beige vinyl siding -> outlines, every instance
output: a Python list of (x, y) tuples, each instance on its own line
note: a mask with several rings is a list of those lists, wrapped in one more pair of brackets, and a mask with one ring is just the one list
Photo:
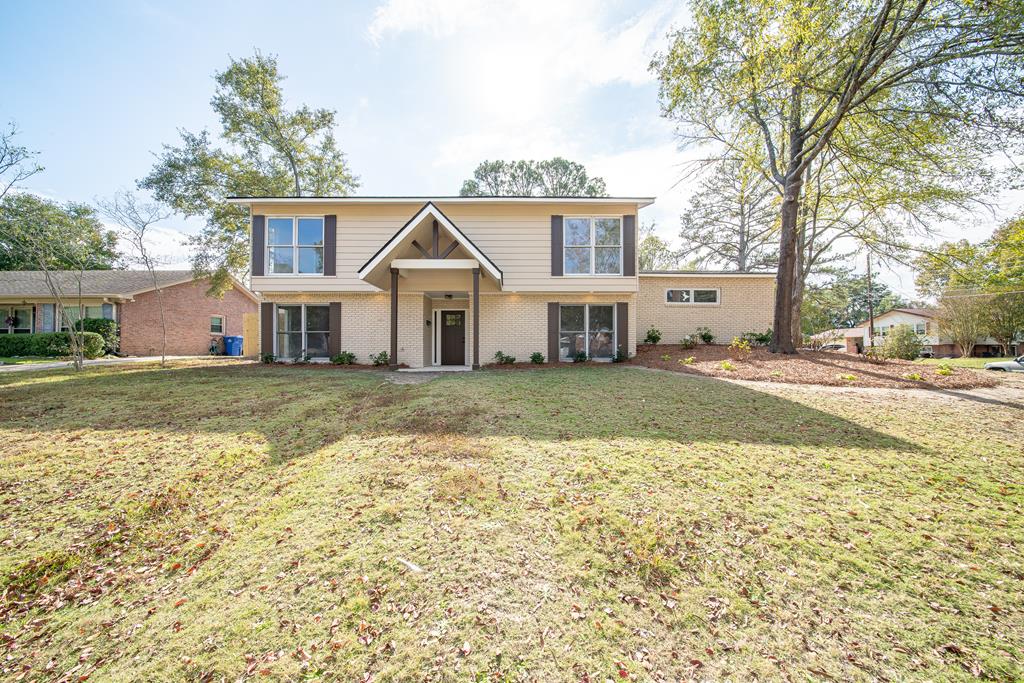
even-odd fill
[[(605, 215), (618, 216), (637, 213), (636, 204), (606, 205), (552, 204), (448, 204), (437, 202), (438, 208), (454, 222), (465, 235), (503, 271), (503, 290), (511, 292), (637, 292), (637, 277), (611, 276), (551, 276), (551, 235), (550, 220), (552, 215)], [(252, 278), (252, 288), (258, 291), (300, 292), (307, 291), (378, 291), (375, 287), (359, 279), (356, 273), (421, 207), (409, 203), (353, 205), (324, 203), (291, 207), (284, 205), (254, 203), (251, 210), (255, 214), (271, 216), (318, 215), (337, 214), (337, 276), (265, 276)], [(441, 243), (448, 244), (446, 235)]]
[[(662, 333), (662, 343), (676, 344), (685, 336), (695, 333), (697, 327), (708, 327), (718, 342), (728, 344), (733, 337), (748, 332), (762, 332), (771, 327), (774, 302), (774, 277), (713, 275), (668, 277), (640, 275), (640, 286), (637, 336), (641, 341), (652, 326)], [(666, 303), (665, 289), (693, 289), (720, 289), (718, 305), (675, 305)]]

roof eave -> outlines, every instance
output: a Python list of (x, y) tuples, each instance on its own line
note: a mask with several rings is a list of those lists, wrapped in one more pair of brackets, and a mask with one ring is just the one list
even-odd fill
[(637, 204), (639, 209), (652, 205), (655, 201), (655, 197), (472, 197), (450, 196), (344, 197), (248, 197), (232, 196), (225, 199), (228, 204), (249, 205), (256, 203), (269, 204), (296, 205), (326, 203), (357, 204), (422, 204), (426, 202), (479, 204), (498, 203), (548, 204), (553, 203), (608, 204)]

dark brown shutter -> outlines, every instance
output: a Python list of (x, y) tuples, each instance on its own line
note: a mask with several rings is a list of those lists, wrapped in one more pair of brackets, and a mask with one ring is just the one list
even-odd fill
[(547, 361), (553, 363), (559, 361), (559, 342), (560, 320), (560, 304), (557, 302), (548, 302), (548, 338)]
[(625, 215), (623, 218), (623, 276), (636, 276), (636, 215)]
[(265, 273), (264, 259), (265, 255), (265, 239), (266, 235), (265, 222), (265, 216), (261, 215), (252, 215), (251, 244), (252, 252), (251, 259), (253, 276), (263, 276)]
[(551, 272), (552, 276), (563, 276), (563, 216), (554, 214), (551, 218)]
[(628, 302), (618, 302), (616, 305), (616, 323), (617, 327), (616, 331), (617, 343), (619, 349), (628, 357), (629, 349), (629, 327), (628, 306)]
[(266, 354), (270, 354), (274, 353), (274, 342), (273, 338), (274, 328), (274, 304), (269, 302), (263, 302), (261, 306), (261, 353)]
[(324, 276), (336, 276), (337, 254), (337, 215), (326, 215), (324, 218)]
[(331, 302), (329, 305), (329, 327), (328, 346), (329, 356), (333, 358), (341, 352), (341, 302)]

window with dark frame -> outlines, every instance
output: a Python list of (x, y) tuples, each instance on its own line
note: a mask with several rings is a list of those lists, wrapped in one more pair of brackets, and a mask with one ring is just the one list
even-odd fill
[(622, 221), (620, 217), (566, 217), (563, 221), (563, 274), (568, 275), (618, 275), (622, 273)]
[(666, 303), (671, 304), (719, 304), (719, 290), (711, 288), (686, 288), (684, 289), (670, 289), (666, 290)]
[(324, 219), (320, 217), (269, 217), (267, 221), (267, 253), (268, 275), (294, 274), (324, 274)]

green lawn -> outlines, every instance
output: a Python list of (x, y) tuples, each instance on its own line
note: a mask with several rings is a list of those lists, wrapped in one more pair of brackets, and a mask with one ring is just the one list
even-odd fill
[(956, 367), (976, 368), (977, 369), (983, 368), (986, 363), (1013, 360), (1013, 357), (986, 358), (972, 357), (963, 357), (959, 358), (926, 358), (918, 359), (916, 362), (929, 365), (937, 365), (944, 364)]
[(193, 362), (0, 376), (0, 679), (75, 680), (300, 680), (504, 680), (569, 681), (713, 679), (955, 680), (1024, 678), (1024, 463), (1020, 405), (912, 392), (849, 393), (782, 385), (762, 389), (699, 377), (615, 367), (459, 374), (421, 384), (393, 385), (376, 372)]

